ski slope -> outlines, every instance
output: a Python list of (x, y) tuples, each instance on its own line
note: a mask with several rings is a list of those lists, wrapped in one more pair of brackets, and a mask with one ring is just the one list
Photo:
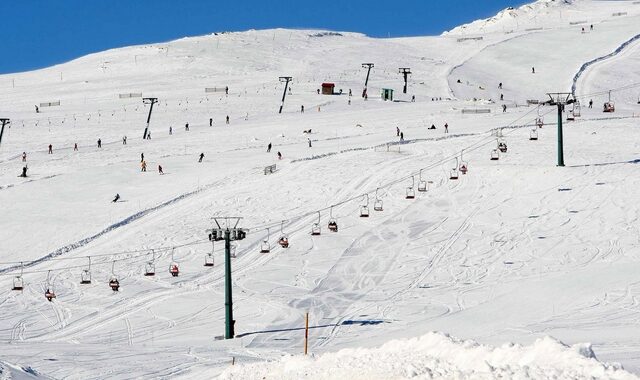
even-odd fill
[[(638, 152), (639, 41), (618, 48), (637, 34), (640, 5), (627, 1), (578, 0), (571, 2), (540, 1), (431, 37), (373, 39), (360, 34), (284, 29), (223, 33), (107, 51), (41, 70), (0, 76), (0, 117), (12, 118), (0, 145), (0, 359), (12, 378), (23, 376), (79, 379), (120, 378), (246, 378), (248, 373), (279, 378), (292, 361), (291, 379), (311, 372), (319, 378), (350, 377), (352, 363), (379, 363), (379, 376), (411, 377), (408, 365), (421, 369), (414, 376), (440, 368), (439, 375), (546, 377), (552, 369), (561, 378), (631, 378), (639, 373), (637, 220)], [(237, 257), (232, 260), (236, 340), (215, 340), (224, 333), (224, 245), (206, 240), (213, 216), (243, 216), (241, 226), (250, 229), (247, 239), (237, 244)], [(556, 167), (555, 107), (526, 105), (526, 99), (546, 100), (546, 92), (570, 91), (575, 75), (585, 63), (617, 52), (587, 68), (576, 83), (576, 95), (583, 105), (582, 116), (564, 126), (565, 168)], [(507, 341), (525, 346), (494, 360), (495, 373), (479, 364), (463, 368), (457, 352), (468, 350), (478, 363), (488, 362)], [(142, 140), (148, 109), (139, 97), (119, 98), (131, 92), (159, 99), (150, 121), (151, 140)], [(309, 312), (310, 348), (316, 360), (288, 356), (302, 353), (305, 313)], [(398, 372), (387, 360), (408, 347), (415, 347)], [(489, 159), (499, 132), (509, 148), (496, 162)], [(360, 97), (366, 72), (360, 64), (373, 61), (367, 101)], [(284, 87), (279, 76), (294, 77), (281, 114), (277, 114)], [(570, 346), (590, 342), (593, 353), (579, 356), (555, 340)], [(343, 95), (317, 95), (322, 82), (334, 82)], [(408, 94), (403, 94), (398, 67), (411, 67)], [(417, 188), (420, 180), (430, 181), (428, 190), (405, 200), (407, 187)], [(470, 171), (451, 181), (451, 169), (464, 160)], [(601, 113), (610, 89), (617, 108), (614, 114)], [(394, 88), (397, 103), (380, 100), (381, 88)], [(546, 121), (535, 142), (528, 139), (538, 117)], [(114, 273), (122, 284), (119, 293), (112, 292), (106, 283)], [(90, 256), (92, 284), (80, 284), (80, 273), (89, 266)], [(14, 277), (22, 273), (25, 284), (22, 292), (11, 290)], [(28, 178), (20, 178), (22, 152), (27, 152)], [(283, 232), (289, 236), (291, 248), (281, 249), (276, 242)], [(143, 276), (146, 262), (154, 261), (156, 276)], [(167, 273), (172, 260), (181, 266), (178, 278)], [(329, 217), (338, 219), (339, 233), (328, 232)], [(214, 249), (215, 266), (203, 267), (204, 258)], [(58, 296), (50, 303), (43, 297), (48, 285)], [(323, 233), (311, 237), (311, 225), (319, 220)], [(271, 245), (270, 253), (258, 252), (265, 238)], [(370, 218), (359, 217), (362, 205), (369, 205)], [(61, 106), (33, 108), (41, 103), (59, 101)], [(265, 176), (264, 167), (274, 164), (277, 172)], [(376, 198), (384, 203), (383, 211), (373, 211)], [(581, 27), (594, 23), (594, 30), (581, 34)], [(500, 81), (506, 100), (498, 102)], [(141, 173), (141, 153), (149, 169)], [(479, 342), (470, 347), (455, 338)], [(404, 133), (402, 144), (396, 134), (396, 126)], [(462, 113), (483, 108), (490, 113)], [(123, 200), (112, 204), (116, 192)]]

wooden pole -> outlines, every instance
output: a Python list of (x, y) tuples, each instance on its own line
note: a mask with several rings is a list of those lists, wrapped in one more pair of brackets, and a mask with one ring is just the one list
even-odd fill
[(308, 340), (309, 320), (309, 314), (310, 313), (306, 312), (305, 321), (305, 331), (304, 350), (304, 355), (307, 355), (308, 351)]

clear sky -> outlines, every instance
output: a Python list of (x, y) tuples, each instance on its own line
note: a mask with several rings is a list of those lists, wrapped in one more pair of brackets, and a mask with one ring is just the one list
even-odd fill
[(518, 6), (527, 1), (515, 0), (408, 0), (404, 1), (358, 0), (61, 0), (0, 0), (0, 46), (2, 50), (0, 73), (24, 71), (60, 63), (91, 53), (117, 47), (166, 41), (187, 36), (201, 35), (219, 31), (235, 31), (281, 27), (288, 28), (311, 28), (359, 32), (375, 37), (429, 35), (435, 35), (463, 23), (490, 16), (509, 6)]

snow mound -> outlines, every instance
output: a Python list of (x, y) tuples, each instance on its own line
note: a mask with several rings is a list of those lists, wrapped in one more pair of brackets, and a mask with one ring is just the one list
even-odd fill
[(48, 378), (41, 375), (36, 371), (29, 367), (25, 368), (21, 368), (4, 362), (0, 362), (0, 380), (16, 380), (39, 379), (44, 379)]
[(472, 341), (462, 341), (441, 333), (430, 333), (416, 339), (391, 341), (378, 348), (366, 349), (346, 349), (333, 353), (324, 354), (317, 357), (289, 356), (268, 364), (260, 363), (233, 367), (220, 374), (220, 379), (396, 379), (425, 379), (444, 378), (467, 379), (549, 379), (583, 379), (587, 378), (610, 379), (635, 379), (635, 376), (623, 370), (619, 364), (609, 364), (598, 361), (589, 344), (577, 344), (569, 347), (550, 337), (541, 338), (529, 346), (506, 344), (500, 347), (482, 345)]

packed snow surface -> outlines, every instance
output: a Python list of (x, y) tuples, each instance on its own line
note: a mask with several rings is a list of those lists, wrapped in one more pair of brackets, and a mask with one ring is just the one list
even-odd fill
[[(11, 118), (0, 143), (0, 357), (4, 377), (34, 376), (71, 379), (200, 378), (242, 375), (245, 364), (269, 374), (325, 376), (362, 367), (361, 376), (431, 376), (438, 371), (460, 377), (625, 377), (640, 373), (639, 285), (640, 151), (640, 46), (640, 3), (632, 1), (538, 1), (433, 37), (375, 39), (356, 33), (282, 29), (223, 33), (106, 51), (41, 70), (0, 76), (0, 117)], [(216, 216), (240, 216), (248, 238), (234, 243), (233, 274), (235, 340), (224, 340), (224, 244), (206, 238)], [(570, 92), (573, 87), (581, 106), (566, 106), (564, 129), (564, 167), (557, 167), (557, 107), (538, 104), (551, 92)], [(158, 97), (149, 124), (152, 139), (142, 140), (149, 108), (140, 97)], [(294, 357), (302, 352), (306, 312), (309, 316), (309, 351), (315, 358)], [(281, 114), (282, 76), (293, 77)], [(373, 63), (366, 101), (362, 95), (367, 62)], [(343, 94), (323, 95), (316, 92), (327, 81)], [(406, 95), (398, 67), (411, 67)], [(381, 89), (394, 89), (394, 101), (382, 101)], [(605, 101), (615, 104), (615, 113), (602, 113)], [(329, 219), (338, 221), (338, 233), (328, 231)], [(110, 290), (110, 278), (119, 279), (119, 292)], [(289, 237), (289, 249), (278, 246), (280, 236)], [(169, 274), (170, 263), (179, 265), (179, 277)], [(466, 341), (459, 341), (431, 332), (441, 331)], [(497, 151), (499, 141), (508, 145), (506, 152)], [(45, 300), (47, 288), (57, 297)], [(322, 234), (310, 234), (317, 223)]]

